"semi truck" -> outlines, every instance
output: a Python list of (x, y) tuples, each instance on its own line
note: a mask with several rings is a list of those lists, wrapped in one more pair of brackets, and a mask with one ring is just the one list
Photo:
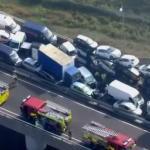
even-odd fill
[(44, 71), (49, 73), (54, 76), (54, 78), (58, 81), (62, 81), (66, 84), (65, 85), (69, 86), (73, 83), (81, 80), (82, 76), (78, 68), (75, 67), (74, 59), (73, 59), (69, 56), (60, 50), (56, 47), (51, 44), (47, 44), (49, 45), (42, 45), (38, 48), (40, 49), (34, 48), (32, 48), (31, 53), (32, 53), (32, 57), (33, 59), (38, 61), (41, 65), (42, 63), (42, 68)]

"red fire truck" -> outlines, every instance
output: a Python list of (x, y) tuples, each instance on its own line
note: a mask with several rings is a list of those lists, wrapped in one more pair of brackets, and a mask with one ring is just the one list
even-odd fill
[(102, 125), (96, 122), (92, 121), (91, 123), (87, 124), (83, 127), (83, 139), (84, 143), (88, 144), (88, 145), (97, 149), (98, 150), (130, 150), (134, 150), (136, 145), (136, 143), (133, 139), (126, 136), (120, 133), (118, 133), (110, 129), (109, 129)]
[(21, 112), (24, 117), (30, 119), (36, 120), (46, 129), (52, 129), (57, 130), (63, 132), (65, 132), (67, 128), (71, 125), (72, 121), (72, 115), (70, 110), (51, 101), (45, 101), (35, 97), (28, 96), (26, 99), (25, 98), (21, 104)]

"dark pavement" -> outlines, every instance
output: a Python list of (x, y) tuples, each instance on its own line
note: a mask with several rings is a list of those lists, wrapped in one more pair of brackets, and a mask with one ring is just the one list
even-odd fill
[[(17, 114), (20, 114), (20, 110), (19, 107), (22, 100), (29, 95), (34, 96), (41, 98), (45, 100), (50, 100), (55, 102), (72, 110), (73, 118), (73, 123), (72, 127), (74, 130), (73, 134), (74, 138), (79, 139), (77, 140), (82, 140), (82, 126), (91, 121), (96, 121), (103, 124), (104, 125), (109, 128), (111, 128), (114, 130), (122, 133), (137, 140), (137, 142), (138, 146), (136, 150), (140, 150), (143, 148), (150, 149), (150, 144), (149, 140), (150, 138), (150, 134), (141, 129), (139, 129), (131, 125), (129, 125), (121, 121), (117, 120), (114, 119), (104, 114), (97, 111), (92, 110), (86, 107), (84, 107), (76, 103), (66, 99), (47, 92), (39, 88), (23, 82), (19, 80), (19, 84), (18, 87), (14, 87), (10, 88), (10, 97), (6, 103), (2, 105), (2, 107)], [(0, 73), (0, 78), (1, 80), (10, 84), (12, 82), (12, 78), (2, 73)]]

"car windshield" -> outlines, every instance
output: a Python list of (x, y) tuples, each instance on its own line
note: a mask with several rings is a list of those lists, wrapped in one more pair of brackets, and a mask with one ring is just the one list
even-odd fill
[(52, 32), (48, 29), (46, 28), (44, 32), (45, 37), (48, 39), (50, 39), (52, 35)]
[(67, 53), (69, 53), (69, 56), (74, 56), (78, 53), (76, 52), (78, 51), (74, 50)]
[(112, 52), (116, 51), (115, 50), (115, 48), (113, 47), (109, 47), (107, 50), (107, 51)]
[(93, 76), (90, 76), (85, 79), (88, 83), (89, 82), (94, 80)]
[(92, 45), (94, 41), (92, 39), (88, 38), (86, 41), (86, 42), (88, 45)]
[(85, 86), (81, 89), (86, 93), (87, 93), (91, 91), (91, 89), (89, 87)]
[(14, 52), (14, 53), (11, 54), (10, 57), (13, 62), (17, 62), (19, 58), (18, 54)]
[(136, 102), (137, 100), (137, 102), (142, 100), (143, 99), (141, 95), (139, 94), (133, 98)]
[(37, 62), (33, 65), (37, 68), (41, 66), (38, 62)]
[(19, 43), (14, 42), (10, 42), (10, 45), (8, 45), (12, 48), (17, 49), (19, 48)]

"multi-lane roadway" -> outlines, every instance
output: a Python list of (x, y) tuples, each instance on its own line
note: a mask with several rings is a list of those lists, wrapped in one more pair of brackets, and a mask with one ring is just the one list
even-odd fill
[[(101, 112), (95, 110), (83, 105), (65, 98), (61, 96), (56, 95), (52, 93), (43, 87), (41, 85), (40, 87), (34, 84), (33, 84), (21, 79), (19, 82), (18, 87), (10, 86), (10, 97), (8, 101), (4, 104), (3, 104), (1, 109), (5, 109), (14, 113), (15, 114), (19, 115), (20, 113), (20, 109), (19, 109), (21, 101), (29, 95), (38, 97), (45, 100), (50, 100), (55, 102), (72, 110), (73, 118), (73, 123), (72, 127), (74, 130), (73, 135), (77, 142), (80, 142), (82, 139), (82, 126), (91, 121), (96, 121), (100, 123), (101, 123), (107, 127), (122, 133), (137, 140), (137, 146), (138, 144), (137, 150), (140, 150), (144, 148), (146, 149), (150, 149), (150, 143), (149, 141), (150, 137), (150, 133), (147, 131), (136, 127), (130, 124), (124, 122), (120, 120), (115, 119)], [(0, 72), (0, 79), (5, 82), (6, 82), (11, 85), (12, 81), (12, 79), (10, 75), (2, 72)]]

